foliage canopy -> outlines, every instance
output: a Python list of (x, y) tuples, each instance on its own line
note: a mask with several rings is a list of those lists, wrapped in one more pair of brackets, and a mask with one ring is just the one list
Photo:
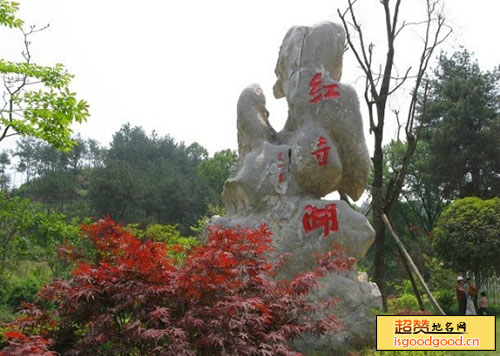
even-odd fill
[(448, 199), (476, 196), (485, 199), (500, 196), (500, 146), (499, 142), (500, 128), (500, 70), (482, 71), (471, 53), (464, 49), (451, 55), (441, 54), (434, 78), (431, 82), (431, 90), (426, 109), (423, 114), (424, 132), (423, 138), (428, 146), (427, 174), (433, 178), (434, 184), (438, 185), (442, 195)]
[(76, 93), (70, 91), (69, 86), (73, 77), (62, 64), (57, 63), (53, 66), (41, 66), (32, 62), (29, 45), (31, 35), (44, 29), (37, 29), (33, 25), (27, 31), (22, 28), (23, 22), (14, 16), (18, 9), (18, 4), (4, 0), (0, 0), (0, 25), (20, 29), (24, 36), (23, 62), (14, 62), (0, 58), (0, 75), (4, 83), (3, 104), (0, 110), (0, 142), (10, 136), (16, 135), (37, 137), (49, 143), (56, 148), (67, 152), (75, 143), (71, 140), (72, 130), (70, 126), (73, 122), (81, 123), (86, 120), (89, 115), (87, 102), (76, 98)]
[[(256, 229), (211, 229), (206, 244), (195, 248), (181, 266), (168, 258), (166, 244), (148, 239), (143, 242), (109, 219), (104, 219), (94, 224), (83, 226), (83, 232), (92, 242), (97, 252), (96, 258), (92, 261), (84, 259), (78, 254), (68, 254), (77, 265), (69, 281), (56, 280), (41, 291), (41, 299), (54, 302), (57, 309), (57, 318), (49, 311), (28, 304), (25, 316), (14, 322), (5, 336), (9, 344), (3, 351), (6, 356), (16, 355), (28, 343), (38, 342), (37, 336), (54, 340), (51, 349), (65, 355), (127, 356), (131, 354), (150, 355), (289, 355), (300, 355), (290, 348), (287, 341), (307, 332), (319, 334), (338, 330), (339, 324), (329, 311), (333, 301), (311, 303), (304, 298), (317, 284), (316, 280), (329, 272), (345, 270), (352, 263), (337, 249), (318, 257), (318, 267), (313, 271), (298, 275), (290, 281), (278, 281), (273, 278), (283, 262), (279, 259), (272, 262), (266, 256), (271, 252), (270, 233), (264, 224)], [(314, 312), (322, 310), (327, 313), (321, 318), (313, 317)]]
[(500, 198), (485, 200), (475, 197), (469, 197), (462, 199), (458, 199), (444, 210), (438, 221), (436, 228), (434, 228), (436, 253), (440, 256), (442, 260), (456, 271), (461, 272), (469, 271), (486, 273), (494, 269), (500, 272), (500, 266), (498, 258), (500, 254)]

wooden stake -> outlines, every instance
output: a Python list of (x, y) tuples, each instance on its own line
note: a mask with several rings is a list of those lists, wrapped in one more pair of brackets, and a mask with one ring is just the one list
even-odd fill
[(446, 314), (439, 305), (433, 296), (426, 284), (421, 274), (408, 253), (405, 248), (403, 244), (395, 232), (385, 212), (382, 216), (384, 222), (391, 233), (397, 244), (399, 248), (402, 253), (402, 257), (406, 260), (412, 270), (416, 275), (421, 283), (423, 287), (425, 292), (434, 308), (442, 315), (446, 315)]

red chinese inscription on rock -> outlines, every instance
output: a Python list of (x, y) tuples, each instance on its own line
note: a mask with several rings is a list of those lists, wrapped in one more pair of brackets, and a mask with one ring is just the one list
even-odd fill
[(283, 183), (285, 180), (285, 176), (283, 172), (282, 172), (285, 165), (283, 157), (283, 152), (278, 152), (277, 156), (278, 160), (278, 162), (277, 166), (279, 170), (278, 179), (279, 183)]
[(316, 73), (309, 83), (310, 93), (309, 91), (310, 99), (310, 103), (317, 103), (323, 99), (336, 98), (340, 97), (340, 93), (338, 91), (338, 84), (323, 85), (322, 78), (322, 73)]
[(308, 233), (316, 229), (320, 228), (324, 228), (324, 237), (328, 236), (330, 232), (338, 231), (338, 227), (337, 212), (336, 204), (332, 203), (332, 204), (327, 205), (323, 208), (318, 208), (308, 204), (305, 208), (305, 213), (303, 217), (303, 226), (306, 233)]
[(314, 155), (318, 162), (318, 166), (324, 166), (327, 164), (328, 154), (330, 148), (327, 144), (326, 138), (322, 137), (321, 135), (318, 139), (316, 147), (318, 148), (318, 149), (310, 154)]

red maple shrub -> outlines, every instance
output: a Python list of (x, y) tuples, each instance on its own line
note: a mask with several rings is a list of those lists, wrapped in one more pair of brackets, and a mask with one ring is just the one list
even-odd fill
[(10, 330), (4, 333), (3, 337), (9, 345), (0, 351), (0, 356), (57, 356), (57, 353), (49, 350), (52, 341), (45, 338), (46, 335), (56, 324), (48, 315), (33, 304), (27, 303), (23, 303), (23, 315), (9, 325)]
[[(317, 279), (327, 273), (347, 269), (353, 261), (345, 258), (338, 248), (318, 257), (318, 267), (313, 271), (299, 275), (290, 281), (280, 281), (273, 278), (283, 263), (283, 259), (269, 260), (268, 255), (272, 250), (269, 230), (264, 224), (257, 229), (224, 229), (211, 227), (206, 244), (193, 249), (182, 265), (169, 258), (165, 244), (148, 240), (143, 242), (109, 219), (105, 219), (93, 224), (82, 227), (83, 233), (90, 238), (97, 252), (94, 262), (86, 261), (72, 254), (76, 267), (69, 281), (56, 280), (42, 290), (40, 296), (42, 300), (52, 302), (57, 309), (52, 318), (46, 321), (44, 313), (39, 313), (36, 321), (48, 326), (39, 335), (54, 341), (52, 348), (63, 355), (123, 356), (136, 355), (278, 355), (300, 355), (288, 347), (288, 341), (306, 332), (320, 334), (339, 329), (339, 323), (330, 314), (320, 319), (314, 316), (316, 312), (330, 308), (333, 302), (312, 303), (305, 300), (304, 296), (317, 286)], [(10, 343), (10, 349), (23, 347), (22, 338)], [(18, 331), (23, 332), (29, 326), (18, 323)], [(21, 353), (4, 353), (6, 355), (25, 355)], [(53, 355), (48, 352), (33, 355)]]
[(50, 344), (50, 342), (40, 336), (27, 336), (21, 333), (12, 331), (11, 332), (7, 332), (3, 335), (7, 340), (9, 342), (9, 346), (5, 347), (1, 352), (0, 350), (0, 356), (57, 356), (57, 353), (49, 350), (48, 348)]

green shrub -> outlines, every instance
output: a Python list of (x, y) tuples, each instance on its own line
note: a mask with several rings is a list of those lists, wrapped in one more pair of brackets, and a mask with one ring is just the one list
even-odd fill
[(457, 306), (456, 297), (454, 292), (455, 291), (443, 289), (445, 290), (439, 290), (434, 292), (433, 294), (436, 300), (443, 310), (447, 315), (455, 315), (457, 311)]
[(413, 287), (410, 280), (408, 279), (404, 279), (400, 281), (398, 282), (400, 283), (391, 283), (391, 284), (398, 295), (411, 294), (413, 293)]
[(12, 321), (17, 317), (4, 305), (0, 305), (0, 335), (1, 335), (3, 331), (2, 326), (3, 323), (7, 323)]
[(33, 302), (38, 291), (43, 286), (44, 282), (32, 275), (25, 277), (16, 277), (12, 279), (9, 283), (7, 288), (7, 292), (4, 297), (5, 303), (11, 310), (15, 310), (19, 308), (22, 302)]
[(189, 250), (200, 244), (199, 240), (193, 237), (183, 237), (180, 231), (178, 224), (172, 225), (150, 224), (144, 229), (139, 228), (138, 224), (130, 224), (125, 227), (129, 232), (143, 239), (151, 239), (156, 242), (164, 242), (170, 249), (168, 253), (170, 256), (175, 258), (178, 262), (182, 262), (186, 257)]
[(387, 300), (389, 314), (399, 310), (416, 310), (414, 311), (420, 310), (417, 299), (414, 295), (406, 293), (401, 295), (402, 296), (395, 298)]

